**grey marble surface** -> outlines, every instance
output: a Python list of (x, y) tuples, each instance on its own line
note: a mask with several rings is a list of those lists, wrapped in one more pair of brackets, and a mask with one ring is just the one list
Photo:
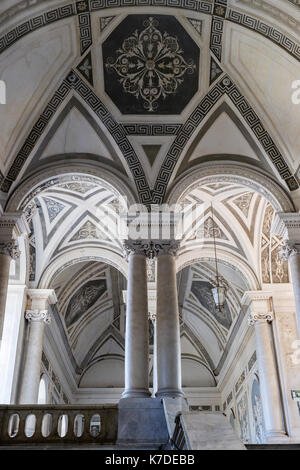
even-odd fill
[(119, 405), (118, 439), (117, 442), (118, 445), (125, 444), (129, 444), (133, 443), (137, 445), (139, 444), (148, 445), (162, 445), (167, 443), (169, 438), (162, 400), (158, 398), (125, 398), (120, 400)]
[(194, 411), (196, 412), (183, 412), (181, 418), (182, 425), (188, 438), (187, 441), (188, 449), (197, 450), (246, 450), (246, 448), (237, 436), (224, 415), (220, 412)]

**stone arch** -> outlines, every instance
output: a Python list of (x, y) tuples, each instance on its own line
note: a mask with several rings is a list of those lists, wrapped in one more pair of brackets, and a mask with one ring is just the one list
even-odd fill
[(209, 183), (228, 182), (242, 185), (256, 191), (271, 203), (275, 210), (279, 212), (294, 212), (295, 208), (291, 199), (285, 190), (272, 178), (264, 172), (250, 167), (236, 164), (206, 164), (201, 165), (187, 172), (175, 181), (169, 190), (166, 202), (170, 204), (176, 204), (181, 196), (186, 192), (190, 191), (194, 186), (200, 183)]
[(97, 261), (108, 264), (117, 269), (127, 278), (127, 271), (128, 267), (127, 262), (124, 257), (117, 253), (104, 248), (94, 247), (83, 247), (67, 251), (63, 253), (48, 264), (41, 276), (39, 281), (38, 288), (48, 288), (55, 277), (62, 271), (71, 265), (86, 261)]
[(122, 196), (127, 198), (128, 205), (134, 204), (138, 200), (132, 189), (125, 180), (125, 178), (116, 172), (98, 165), (78, 163), (72, 163), (72, 167), (71, 167), (65, 163), (51, 167), (45, 168), (39, 171), (25, 180), (15, 189), (7, 203), (5, 210), (8, 212), (13, 212), (19, 210), (26, 199), (32, 192), (42, 186), (42, 184), (49, 182), (52, 178), (64, 176), (79, 175), (90, 176), (96, 178), (100, 183), (103, 182), (108, 185)]

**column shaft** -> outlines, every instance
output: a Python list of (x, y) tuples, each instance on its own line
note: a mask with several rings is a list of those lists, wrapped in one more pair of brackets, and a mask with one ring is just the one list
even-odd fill
[(157, 396), (182, 396), (181, 383), (181, 360), (180, 333), (176, 276), (175, 257), (171, 254), (162, 254), (158, 256), (157, 267), (157, 312), (156, 337), (157, 359), (157, 383), (158, 387)]
[(2, 338), (5, 312), (7, 295), (9, 276), (11, 257), (5, 254), (0, 254), (0, 342)]
[(292, 280), (295, 302), (297, 317), (298, 331), (300, 335), (300, 253), (297, 253), (292, 255), (289, 258), (289, 262)]
[(40, 378), (41, 362), (43, 345), (44, 331), (45, 324), (43, 320), (38, 321), (31, 321), (27, 349), (23, 373), (23, 378), (20, 396), (20, 404), (35, 404), (38, 400), (38, 395)]
[(129, 264), (127, 298), (126, 321), (125, 354), (125, 390), (123, 394), (123, 398), (132, 397), (147, 397), (151, 395), (149, 391), (149, 367), (148, 363), (149, 359), (149, 338), (147, 288), (146, 257), (144, 254), (130, 253), (128, 258)]
[(283, 421), (281, 397), (279, 385), (279, 381), (275, 353), (273, 343), (272, 325), (266, 321), (257, 320), (255, 324), (256, 343), (257, 353), (257, 358), (259, 370), (260, 385), (262, 400), (266, 435), (266, 439), (286, 437)]

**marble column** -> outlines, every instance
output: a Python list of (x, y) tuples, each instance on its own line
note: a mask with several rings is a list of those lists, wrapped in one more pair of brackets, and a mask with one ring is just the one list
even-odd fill
[(245, 293), (243, 301), (247, 300), (247, 304), (250, 300), (250, 308), (251, 312), (248, 319), (249, 324), (255, 328), (256, 350), (259, 373), (260, 386), (265, 429), (265, 437), (267, 443), (272, 443), (280, 442), (287, 439), (284, 422), (280, 385), (276, 354), (273, 336), (272, 323), (274, 319), (274, 315), (271, 309), (270, 300), (270, 295), (266, 293), (254, 291), (250, 291)]
[(10, 213), (4, 213), (0, 218), (0, 342), (1, 342), (3, 330), (5, 310), (6, 306), (7, 291), (9, 280), (9, 276), (11, 260), (15, 260), (20, 256), (20, 252), (18, 248), (18, 244), (16, 239), (22, 235), (25, 236), (29, 233), (29, 228), (25, 218), (21, 211)]
[(25, 317), (30, 324), (27, 345), (20, 395), (20, 404), (36, 404), (38, 400), (38, 396), (41, 368), (41, 362), (44, 338), (44, 331), (45, 325), (50, 325), (50, 315), (48, 311), (49, 304), (56, 302), (55, 292), (51, 289), (32, 289), (27, 292), (31, 298), (31, 309), (25, 311)]
[(181, 385), (181, 356), (180, 333), (176, 272), (175, 257), (179, 246), (179, 242), (173, 240), (159, 243), (155, 245), (155, 249), (157, 257), (157, 301), (156, 324), (156, 338), (157, 376), (157, 391), (156, 396), (161, 397), (172, 397), (183, 396)]
[(297, 243), (289, 241), (285, 241), (285, 243), (282, 248), (280, 252), (282, 260), (288, 260), (290, 268), (291, 278), (294, 294), (295, 302), (297, 317), (298, 331), (300, 336), (300, 243)]
[(125, 251), (127, 256), (128, 262), (127, 298), (126, 315), (125, 355), (125, 389), (122, 396), (124, 398), (130, 398), (149, 397), (151, 394), (149, 390), (149, 332), (148, 317), (147, 284), (146, 253), (144, 245), (141, 241), (127, 240), (124, 244)]
[(284, 240), (284, 244), (280, 252), (281, 258), (289, 261), (290, 271), (294, 294), (299, 338), (300, 336), (300, 213), (294, 212), (278, 212), (275, 217), (271, 229), (271, 233), (276, 235)]
[(0, 242), (0, 342), (2, 337), (6, 304), (8, 284), (9, 282), (9, 276), (11, 260), (15, 260), (20, 256), (20, 252), (16, 241), (12, 239), (12, 240), (4, 242)]

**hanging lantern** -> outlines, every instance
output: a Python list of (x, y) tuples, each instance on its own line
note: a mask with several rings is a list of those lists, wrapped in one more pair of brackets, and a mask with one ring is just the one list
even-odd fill
[(212, 293), (215, 303), (217, 309), (220, 310), (224, 307), (225, 302), (226, 298), (226, 290), (227, 290), (225, 286), (217, 285), (219, 286), (215, 286), (211, 289)]

